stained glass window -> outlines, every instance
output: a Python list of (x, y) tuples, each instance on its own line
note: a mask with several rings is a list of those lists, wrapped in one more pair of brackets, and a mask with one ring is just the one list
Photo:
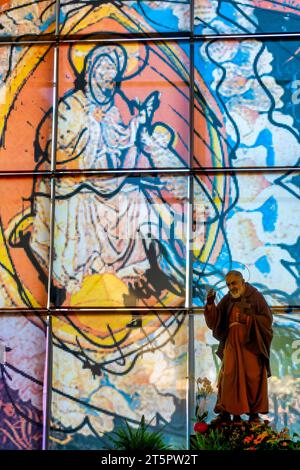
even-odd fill
[(0, 442), (1, 450), (41, 450), (42, 448), (45, 425), (43, 418), (43, 389), (46, 359), (46, 322), (43, 317), (35, 315), (24, 316), (16, 314), (0, 315), (0, 352), (1, 356), (0, 367), (0, 398), (1, 402), (0, 421)]
[(251, 34), (260, 33), (286, 33), (299, 32), (299, 17), (300, 7), (298, 1), (280, 0), (195, 0), (195, 9), (194, 14), (195, 28), (196, 34), (213, 35)]
[(53, 326), (53, 389), (51, 413), (52, 419), (50, 442), (50, 449), (96, 449), (107, 448), (110, 443), (110, 436), (127, 417), (129, 425), (138, 425), (143, 414), (147, 421), (151, 420), (151, 430), (164, 429), (164, 436), (167, 441), (184, 445), (187, 361), (187, 318), (184, 312), (179, 312), (173, 315), (153, 311), (134, 320), (130, 314), (89, 314), (85, 312), (77, 315), (61, 316), (54, 319)]
[(202, 231), (203, 237), (194, 239), (194, 297), (196, 305), (202, 305), (206, 295), (205, 286), (215, 286), (221, 297), (226, 293), (225, 273), (232, 269), (237, 269), (243, 273), (244, 279), (258, 287), (272, 306), (298, 305), (299, 297), (298, 288), (299, 246), (299, 218), (297, 214), (299, 210), (299, 171), (286, 174), (253, 171), (252, 173), (241, 173), (227, 177), (223, 175), (212, 175), (195, 179), (195, 203), (196, 233)]
[(181, 168), (189, 165), (189, 121), (190, 109), (189, 48), (182, 43), (120, 43), (116, 44), (74, 43), (62, 46), (60, 50), (59, 79), (58, 127), (56, 165), (58, 171), (74, 169), (79, 170), (99, 169)]
[(55, 305), (81, 308), (88, 307), (144, 307), (179, 306), (185, 304), (186, 258), (186, 242), (187, 182), (185, 177), (160, 176), (150, 177), (139, 177), (124, 176), (120, 177), (63, 177), (55, 180), (55, 219), (53, 257), (53, 288)]
[[(195, 128), (194, 141), (195, 151), (194, 166), (219, 168), (224, 167), (245, 168), (260, 167), (293, 167), (299, 165), (299, 102), (298, 41), (261, 41), (249, 39), (241, 41), (230, 40), (198, 41), (195, 45)], [(283, 140), (286, 145), (282, 145)]]
[(26, 0), (5, 0), (1, 2), (0, 9), (0, 36), (7, 38), (11, 37), (16, 38), (20, 37), (24, 38), (32, 35), (39, 36), (54, 33), (55, 29), (55, 1), (47, 0), (38, 0), (33, 2)]
[(113, 36), (121, 36), (129, 33), (134, 34), (153, 33), (180, 33), (190, 31), (191, 24), (190, 5), (190, 0), (174, 0), (170, 1), (144, 0), (116, 0), (96, 2), (86, 2), (63, 0), (60, 3), (60, 19), (59, 26), (61, 34), (65, 35), (100, 34), (104, 32)]

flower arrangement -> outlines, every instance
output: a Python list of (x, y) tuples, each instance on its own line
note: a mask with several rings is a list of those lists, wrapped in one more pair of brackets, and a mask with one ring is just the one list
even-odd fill
[(207, 424), (204, 432), (201, 428), (198, 432), (195, 425), (196, 438), (192, 441), (192, 448), (199, 450), (228, 450), (249, 451), (272, 450), (300, 450), (300, 441), (299, 436), (295, 433), (291, 438), (288, 428), (285, 428), (280, 431), (276, 431), (269, 426), (268, 421), (261, 423), (254, 423), (244, 422), (240, 425), (232, 424), (221, 425), (215, 426)]
[(291, 438), (289, 428), (284, 428), (280, 431), (277, 431), (272, 428), (267, 420), (262, 423), (256, 423), (243, 421), (239, 424), (232, 423), (224, 424), (210, 424), (206, 422), (208, 417), (207, 404), (208, 396), (212, 394), (214, 390), (210, 381), (205, 377), (196, 379), (197, 388), (196, 397), (196, 422), (194, 426), (195, 435), (191, 440), (191, 448), (194, 450), (236, 450), (240, 451), (277, 450), (300, 450), (300, 438), (295, 432)]
[(198, 378), (196, 381), (197, 388), (196, 399), (196, 423), (194, 427), (195, 432), (205, 432), (207, 425), (205, 422), (207, 418), (208, 414), (207, 407), (207, 397), (213, 393), (213, 388), (210, 380), (206, 377), (202, 378)]

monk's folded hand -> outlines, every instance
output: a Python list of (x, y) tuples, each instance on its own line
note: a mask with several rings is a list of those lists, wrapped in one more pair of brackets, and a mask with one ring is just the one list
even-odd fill
[(248, 302), (244, 300), (242, 300), (241, 305), (242, 314), (244, 315), (251, 316), (252, 314), (252, 310), (251, 303)]
[(247, 309), (243, 311), (242, 315), (245, 317), (249, 316), (253, 316), (253, 311), (252, 313), (250, 309)]

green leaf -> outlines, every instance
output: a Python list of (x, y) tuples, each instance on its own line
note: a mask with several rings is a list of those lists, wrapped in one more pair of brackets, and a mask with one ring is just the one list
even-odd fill
[(198, 421), (203, 421), (207, 418), (208, 414), (208, 413), (206, 410), (202, 415), (198, 416)]
[(161, 430), (152, 432), (148, 430), (150, 423), (148, 425), (145, 420), (145, 416), (143, 415), (139, 424), (137, 428), (131, 426), (125, 419), (121, 427), (112, 433), (110, 439), (113, 445), (113, 449), (118, 450), (146, 450), (144, 451), (166, 450), (171, 448), (171, 446), (167, 446), (164, 442), (162, 432)]

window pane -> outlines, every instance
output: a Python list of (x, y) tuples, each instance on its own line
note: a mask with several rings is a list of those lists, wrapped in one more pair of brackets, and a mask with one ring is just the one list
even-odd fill
[(0, 11), (0, 36), (8, 36), (15, 37), (27, 35), (42, 35), (52, 33), (55, 31), (55, 1), (47, 0), (38, 0), (34, 1), (22, 0), (7, 0), (1, 2)]
[(195, 0), (195, 30), (197, 34), (211, 35), (218, 34), (273, 33), (288, 33), (300, 31), (300, 7), (298, 1), (282, 0)]
[(45, 336), (45, 321), (40, 317), (35, 316), (11, 315), (0, 315), (0, 347), (1, 353), (0, 396), (1, 403), (0, 416), (0, 450), (38, 450), (42, 449), (43, 425), (43, 387), (46, 343)]
[[(300, 429), (299, 381), (300, 365), (300, 343), (299, 339), (300, 327), (300, 315), (296, 313), (294, 314), (275, 314), (273, 325), (273, 339), (271, 345), (271, 369), (272, 375), (268, 380), (269, 411), (268, 415), (261, 415), (262, 418), (270, 420), (270, 425), (279, 431), (286, 427), (290, 428), (290, 435), (292, 436), (294, 432), (299, 433)], [(195, 378), (202, 378), (207, 377), (213, 385), (214, 393), (208, 397), (206, 404), (209, 413), (208, 422), (216, 416), (213, 410), (216, 402), (217, 394), (217, 379), (221, 364), (220, 360), (216, 355), (218, 343), (213, 337), (211, 332), (206, 325), (204, 315), (200, 314), (194, 316), (195, 342)], [(244, 414), (243, 418), (248, 419)]]
[(52, 421), (50, 441), (50, 449), (96, 449), (107, 448), (112, 445), (110, 438), (113, 432), (122, 425), (124, 418), (128, 420), (128, 424), (136, 427), (143, 414), (147, 423), (151, 420), (150, 431), (163, 429), (164, 443), (183, 448), (185, 440), (185, 423), (187, 360), (187, 321), (184, 312), (171, 315), (152, 312), (135, 320), (135, 327), (131, 315), (119, 315), (116, 311), (112, 316), (93, 313), (58, 317), (53, 320), (53, 378), (52, 401)]
[(244, 278), (262, 291), (271, 306), (299, 305), (299, 280), (300, 253), (299, 248), (300, 218), (300, 206), (299, 201), (300, 193), (299, 172), (279, 173), (253, 173), (248, 174), (224, 175), (207, 175), (195, 178), (195, 218), (197, 222), (195, 227), (194, 252), (194, 305), (203, 305), (205, 297), (205, 285), (215, 286), (220, 296), (227, 292), (224, 276), (231, 269), (238, 269), (244, 274)]
[(184, 302), (185, 293), (186, 239), (186, 229), (187, 177), (168, 176), (150, 177), (146, 176), (139, 178), (125, 176), (119, 177), (64, 177), (56, 179), (55, 202), (55, 222), (53, 262), (53, 302), (58, 306), (82, 307), (181, 306)]
[(157, 44), (123, 44), (113, 45), (81, 44), (77, 43), (70, 46), (65, 45), (60, 48), (60, 79), (59, 88), (60, 102), (58, 108), (58, 135), (56, 164), (57, 170), (77, 169), (168, 168), (187, 167), (189, 157), (189, 67), (188, 48), (179, 43)]
[(190, 0), (155, 1), (143, 0), (115, 0), (104, 2), (86, 3), (78, 1), (69, 2), (68, 0), (62, 0), (60, 3), (60, 30), (62, 34), (66, 35), (99, 33), (105, 35), (110, 33), (115, 36), (121, 36), (129, 33), (133, 34), (158, 32), (162, 33), (182, 32), (190, 30)]
[(50, 182), (44, 178), (2, 178), (0, 188), (0, 216), (1, 230), (0, 235), (1, 239), (0, 266), (0, 308), (41, 308), (47, 306), (47, 295), (49, 248), (50, 204)]
[(230, 40), (195, 43), (195, 79), (196, 85), (195, 108), (195, 156), (194, 165), (204, 167), (270, 167), (295, 166), (299, 164), (300, 98), (300, 79), (297, 55), (299, 44), (295, 41), (269, 41), (263, 42), (251, 40), (237, 41)]
[(42, 171), (50, 168), (51, 150), (52, 117), (51, 112), (53, 92), (53, 80), (54, 54), (52, 46), (48, 45), (34, 46), (27, 47), (17, 46), (0, 46), (0, 171), (30, 171), (37, 170)]

